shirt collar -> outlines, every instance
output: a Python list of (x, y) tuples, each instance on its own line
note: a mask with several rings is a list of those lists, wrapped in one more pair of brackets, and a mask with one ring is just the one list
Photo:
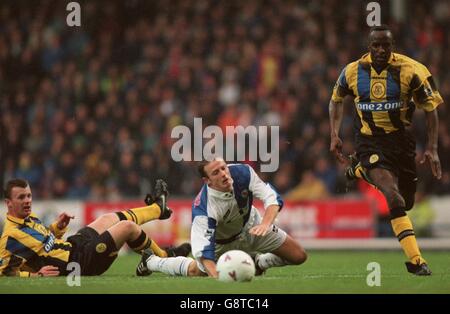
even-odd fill
[(26, 222), (30, 222), (31, 221), (31, 217), (36, 217), (32, 214), (31, 214), (27, 217), (23, 219), (24, 218), (20, 218), (12, 216), (7, 214), (7, 216), (6, 214), (8, 220), (14, 223), (22, 225), (23, 224)]
[(212, 188), (211, 189), (208, 185), (207, 187), (208, 191), (208, 195), (212, 196), (212, 197), (229, 200), (230, 199), (234, 199), (234, 192), (233, 190), (229, 192), (222, 192)]
[[(396, 61), (396, 57), (394, 53), (392, 52), (388, 61), (388, 64), (390, 64), (395, 61)], [(367, 53), (365, 57), (369, 63), (372, 63), (371, 54), (369, 53), (371, 52)], [(363, 57), (364, 59), (364, 56)]]
[(25, 223), (25, 219), (20, 218), (11, 216), (9, 215), (7, 215), (7, 219), (12, 222), (17, 224), (21, 225)]

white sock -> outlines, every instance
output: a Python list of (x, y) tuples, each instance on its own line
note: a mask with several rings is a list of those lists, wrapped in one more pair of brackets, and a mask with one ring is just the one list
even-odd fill
[(285, 260), (274, 254), (270, 253), (264, 253), (266, 254), (261, 254), (256, 256), (256, 262), (259, 267), (263, 270), (265, 270), (271, 267), (276, 267), (288, 265), (290, 264)]
[(152, 271), (156, 271), (160, 272), (174, 276), (188, 276), (188, 269), (190, 264), (193, 260), (192, 258), (186, 257), (181, 256), (175, 257), (162, 258), (155, 255), (151, 255), (147, 260), (147, 265), (148, 269)]

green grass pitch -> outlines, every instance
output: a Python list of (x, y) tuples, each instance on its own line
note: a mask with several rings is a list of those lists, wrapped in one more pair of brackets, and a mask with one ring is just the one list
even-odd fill
[[(255, 278), (252, 282), (242, 283), (224, 283), (208, 278), (195, 278), (173, 277), (161, 274), (155, 273), (148, 277), (138, 277), (134, 275), (135, 267), (139, 260), (139, 256), (135, 254), (120, 256), (107, 273), (97, 277), (81, 277), (81, 287), (69, 287), (66, 283), (66, 277), (50, 278), (12, 278), (0, 277), (0, 293), (66, 293), (70, 294), (83, 293), (114, 293), (125, 294), (129, 293), (150, 294), (154, 293), (171, 294), (218, 294), (222, 293), (237, 294), (255, 294), (264, 293), (287, 294), (314, 293), (450, 293), (450, 252), (424, 252), (424, 256), (428, 261), (433, 273), (432, 277), (418, 277), (407, 273), (404, 264), (405, 259), (402, 252), (382, 251), (310, 251), (308, 261), (303, 265), (269, 269), (264, 276)], [(378, 262), (381, 267), (381, 286), (369, 287), (366, 283), (366, 277), (371, 272), (366, 269), (369, 262)]]

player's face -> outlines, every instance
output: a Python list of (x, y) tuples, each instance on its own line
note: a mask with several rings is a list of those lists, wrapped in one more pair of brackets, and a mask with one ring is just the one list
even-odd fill
[(391, 32), (387, 31), (374, 31), (370, 34), (369, 41), (369, 49), (373, 63), (377, 66), (387, 66), (393, 47), (393, 40)]
[(6, 203), (8, 208), (8, 213), (13, 216), (19, 218), (23, 219), (27, 217), (31, 214), (32, 196), (31, 190), (29, 186), (25, 188), (19, 187), (13, 187), (11, 191), (11, 199), (6, 199)]
[(204, 178), (205, 182), (207, 183), (209, 187), (222, 192), (227, 192), (232, 191), (233, 185), (233, 181), (230, 174), (229, 169), (225, 161), (221, 159), (217, 159), (207, 164), (204, 168), (206, 175), (207, 173), (207, 178)]

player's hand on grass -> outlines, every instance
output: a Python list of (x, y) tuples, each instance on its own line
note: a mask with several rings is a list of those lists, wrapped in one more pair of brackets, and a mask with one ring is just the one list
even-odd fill
[(72, 215), (68, 215), (66, 212), (62, 212), (64, 213), (60, 214), (57, 220), (57, 227), (61, 230), (67, 227), (70, 222), (70, 220), (76, 218)]
[(260, 225), (255, 226), (250, 229), (249, 232), (251, 234), (258, 236), (265, 236), (270, 229), (271, 229), (271, 225), (260, 224)]
[(54, 266), (49, 265), (41, 268), (36, 274), (38, 276), (45, 277), (49, 277), (58, 276), (59, 274), (59, 272), (58, 268)]
[(330, 151), (336, 158), (339, 162), (344, 164), (348, 161), (342, 153), (342, 147), (343, 143), (341, 139), (337, 136), (332, 136), (331, 139), (330, 147)]
[(442, 173), (441, 166), (437, 150), (427, 149), (424, 153), (422, 158), (420, 162), (420, 164), (424, 164), (427, 159), (429, 161), (433, 176), (438, 179), (441, 179)]

